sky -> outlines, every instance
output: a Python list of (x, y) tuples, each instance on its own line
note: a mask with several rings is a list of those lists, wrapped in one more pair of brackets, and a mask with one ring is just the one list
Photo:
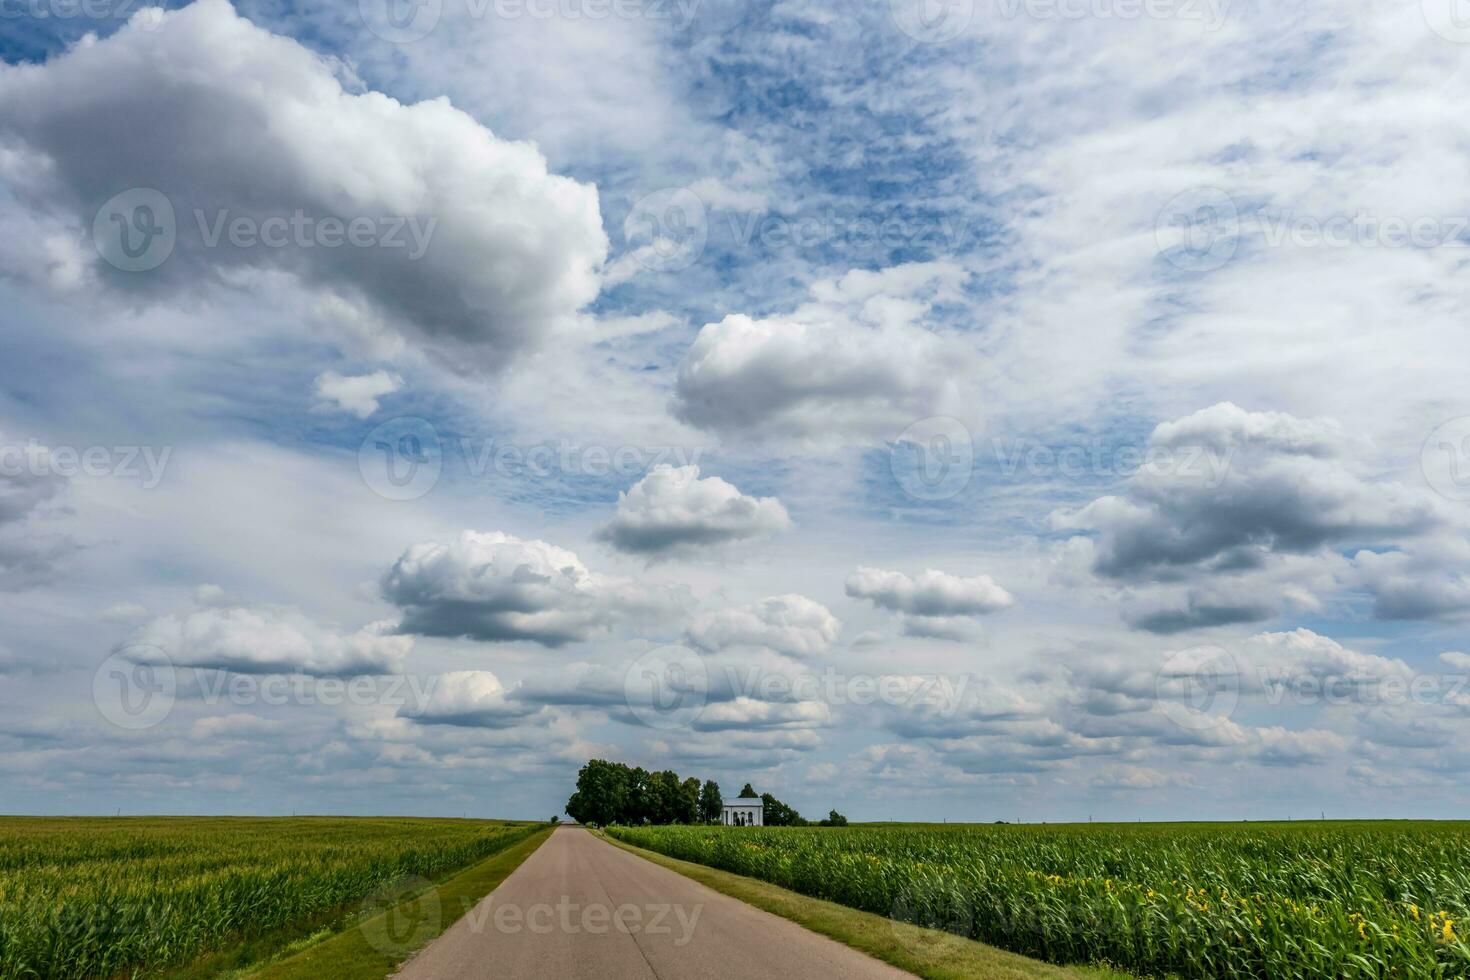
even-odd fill
[(855, 820), (1029, 821), (1463, 816), (1470, 791), (1470, 402), (1465, 393), (1470, 147), (1470, 19), (1457, 1), (909, 0), (857, 4), (691, 0), (205, 0), (151, 8), (136, 0), (0, 0), (0, 811), (27, 813), (364, 813), (542, 817), (561, 811), (582, 762), (597, 756), (770, 792), (813, 818), (834, 807)]

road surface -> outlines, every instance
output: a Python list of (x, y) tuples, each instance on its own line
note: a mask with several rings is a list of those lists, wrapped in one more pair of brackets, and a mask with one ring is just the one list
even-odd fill
[(402, 967), (396, 976), (408, 980), (463, 980), (470, 977), (503, 980), (816, 980), (912, 980), (912, 976), (781, 918), (759, 910), (613, 846), (581, 828), (556, 829), (550, 838), (490, 895)]

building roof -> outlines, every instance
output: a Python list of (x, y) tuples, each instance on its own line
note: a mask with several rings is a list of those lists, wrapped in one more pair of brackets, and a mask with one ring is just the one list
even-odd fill
[(723, 807), (742, 806), (758, 806), (763, 808), (764, 802), (762, 798), (739, 797), (730, 802), (723, 803)]

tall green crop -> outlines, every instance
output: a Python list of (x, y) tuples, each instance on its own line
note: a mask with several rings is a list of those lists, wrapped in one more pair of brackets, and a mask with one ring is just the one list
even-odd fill
[(665, 854), (762, 879), (802, 893), (891, 917), (948, 930), (1021, 953), (1060, 963), (1106, 962), (1139, 974), (1196, 978), (1445, 978), (1470, 976), (1470, 825), (1466, 824), (1356, 823), (1230, 825), (900, 826), (833, 829), (654, 827), (612, 829), (618, 838)]
[(242, 939), (350, 907), (383, 886), (411, 877), (430, 878), (481, 859), (522, 839), (533, 827), (476, 821), (378, 818), (0, 818), (0, 979), (105, 977), (175, 963)]

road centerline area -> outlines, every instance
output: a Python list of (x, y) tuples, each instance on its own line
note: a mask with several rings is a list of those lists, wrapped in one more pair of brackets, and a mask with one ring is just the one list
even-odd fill
[(893, 980), (912, 976), (852, 949), (706, 887), (609, 844), (580, 828), (561, 828), (492, 893), (442, 935), (405, 964), (396, 976), (402, 980), (448, 980), (491, 977), (501, 980), (729, 980), (848, 978), (855, 980)]

